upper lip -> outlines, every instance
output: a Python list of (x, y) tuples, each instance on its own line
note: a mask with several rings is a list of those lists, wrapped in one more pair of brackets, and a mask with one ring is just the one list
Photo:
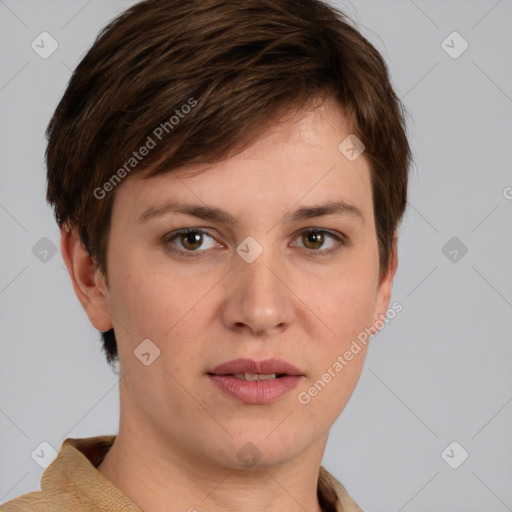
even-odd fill
[(303, 374), (300, 370), (288, 362), (278, 358), (273, 358), (260, 361), (244, 358), (240, 358), (220, 364), (208, 373), (216, 375), (224, 375), (244, 373), (259, 374), (284, 374), (289, 375), (302, 376)]

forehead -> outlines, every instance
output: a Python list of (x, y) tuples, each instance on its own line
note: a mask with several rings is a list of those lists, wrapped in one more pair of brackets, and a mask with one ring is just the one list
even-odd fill
[(115, 211), (133, 219), (149, 207), (171, 200), (199, 204), (206, 204), (229, 210), (236, 214), (263, 216), (267, 214), (275, 217), (276, 210), (288, 210), (301, 204), (313, 204), (343, 200), (358, 207), (369, 217), (372, 212), (372, 202), (370, 168), (364, 153), (351, 162), (339, 148), (340, 143), (351, 134), (343, 109), (332, 101), (328, 101), (314, 111), (291, 112), (289, 116), (277, 122), (259, 139), (243, 151), (220, 162), (196, 164), (147, 178), (147, 171), (142, 171), (127, 178), (117, 190), (114, 205)]

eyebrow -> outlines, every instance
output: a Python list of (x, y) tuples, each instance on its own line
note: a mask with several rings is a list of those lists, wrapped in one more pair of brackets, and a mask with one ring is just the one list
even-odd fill
[[(153, 218), (166, 216), (170, 213), (179, 213), (197, 217), (201, 219), (220, 222), (233, 226), (237, 224), (236, 217), (229, 212), (220, 208), (203, 205), (198, 205), (175, 202), (166, 202), (159, 205), (152, 206), (143, 212), (139, 217), (138, 222), (143, 223)], [(357, 207), (342, 200), (337, 200), (318, 205), (301, 207), (284, 215), (282, 219), (289, 222), (294, 222), (329, 215), (337, 215), (352, 216), (359, 219), (363, 224), (365, 220), (361, 210)]]

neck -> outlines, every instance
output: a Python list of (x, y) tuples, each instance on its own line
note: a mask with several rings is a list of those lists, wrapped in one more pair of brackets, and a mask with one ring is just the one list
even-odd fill
[[(121, 428), (113, 445), (97, 469), (127, 496), (133, 503), (146, 512), (184, 512), (222, 512), (226, 511), (241, 512), (281, 512), (285, 510), (322, 512), (317, 495), (318, 472), (327, 440), (327, 435), (298, 457), (273, 466), (240, 469), (235, 466), (222, 466), (204, 457), (188, 452), (174, 440), (160, 436), (143, 424), (126, 423), (121, 420)], [(136, 425), (136, 428), (122, 428), (127, 425)]]

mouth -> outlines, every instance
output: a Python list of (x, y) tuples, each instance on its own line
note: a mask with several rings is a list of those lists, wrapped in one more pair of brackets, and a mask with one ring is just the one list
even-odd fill
[(228, 396), (244, 403), (251, 404), (268, 404), (276, 401), (294, 389), (305, 376), (298, 368), (281, 359), (269, 359), (262, 361), (256, 361), (248, 359), (238, 359), (221, 364), (207, 373), (209, 380)]

